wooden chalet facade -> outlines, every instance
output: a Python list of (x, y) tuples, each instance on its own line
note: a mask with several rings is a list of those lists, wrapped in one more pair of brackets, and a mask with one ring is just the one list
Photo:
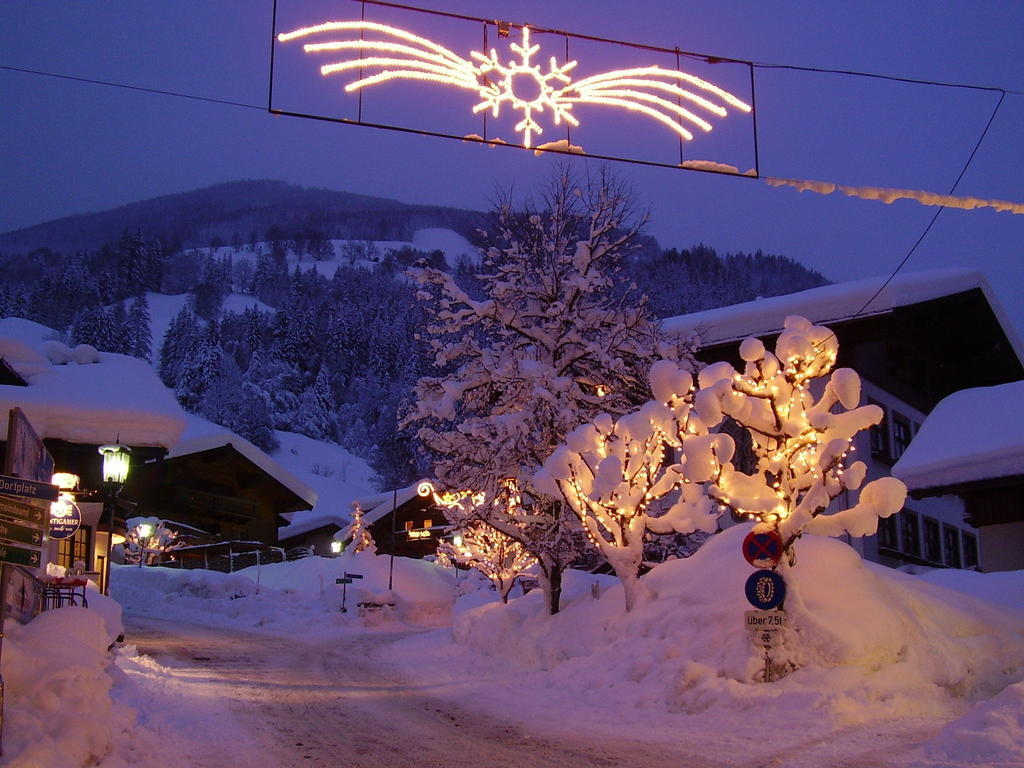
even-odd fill
[(282, 514), (310, 507), (316, 500), (300, 488), (291, 487), (255, 462), (236, 446), (241, 438), (215, 446), (183, 453), (179, 449), (171, 456), (136, 468), (129, 476), (122, 495), (137, 503), (149, 515), (183, 523), (206, 532), (213, 539), (259, 542), (276, 546), (278, 528), (286, 522)]
[[(788, 315), (801, 315), (834, 331), (840, 343), (836, 366), (855, 369), (863, 381), (863, 400), (880, 406), (885, 414), (882, 424), (856, 439), (854, 446), (868, 467), (868, 480), (888, 474), (909, 446), (929, 413), (947, 395), (967, 388), (992, 386), (1024, 378), (1024, 348), (1004, 318), (982, 275), (968, 269), (901, 274), (873, 299), (883, 282), (879, 278), (829, 286), (668, 319), (663, 324), (669, 334), (699, 339), (702, 345), (697, 355), (704, 364), (725, 360), (742, 369), (738, 344), (748, 336), (757, 336), (771, 349)], [(849, 541), (867, 559), (893, 566), (912, 564), (943, 567), (976, 567), (985, 560), (984, 547), (979, 547), (977, 525), (986, 514), (966, 509), (960, 497), (948, 496), (911, 498), (901, 513), (880, 522), (878, 535)]]
[[(979, 544), (984, 556), (980, 565), (984, 571), (1024, 570), (1024, 380), (992, 387), (970, 389), (955, 393), (941, 402), (924, 422), (921, 432), (893, 469), (893, 474), (906, 483), (914, 499), (960, 498), (967, 522), (978, 529)], [(971, 554), (963, 551), (965, 559)]]
[[(71, 350), (53, 339), (57, 332), (20, 318), (0, 318), (0, 413), (17, 407), (22, 411), (54, 459), (54, 471), (74, 473), (80, 480), (74, 496), (82, 514), (82, 526), (72, 539), (49, 543), (48, 561), (67, 567), (81, 559), (88, 573), (103, 573), (108, 550), (116, 560), (116, 546), (125, 533), (125, 521), (133, 517), (157, 517), (187, 527), (191, 538), (202, 537), (211, 542), (242, 540), (257, 548), (274, 547), (284, 513), (313, 507), (317, 494), (251, 443), (223, 428), (185, 413), (146, 361), (82, 347)], [(118, 443), (131, 449), (128, 477), (117, 498), (112, 529), (103, 505), (112, 499), (103, 487), (101, 445)], [(0, 462), (6, 449), (6, 433), (0, 433)]]
[[(364, 514), (363, 521), (375, 542), (377, 553), (402, 557), (421, 558), (435, 554), (439, 539), (446, 534), (447, 522), (440, 508), (435, 505), (431, 497), (419, 495), (420, 482), (407, 487), (356, 500)], [(300, 546), (312, 547), (316, 554), (329, 554), (331, 543), (339, 531), (346, 531), (350, 523), (350, 516), (338, 513), (315, 515), (296, 520), (280, 531), (280, 545), (288, 548)]]

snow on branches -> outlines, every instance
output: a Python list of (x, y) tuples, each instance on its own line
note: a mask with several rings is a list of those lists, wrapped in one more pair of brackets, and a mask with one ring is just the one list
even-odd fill
[(508, 504), (487, 504), (487, 523), (520, 542), (538, 558), (550, 609), (557, 612), (560, 572), (579, 555), (564, 501), (542, 497), (531, 488), (533, 474), (573, 428), (603, 412), (624, 414), (650, 397), (643, 375), (658, 354), (671, 355), (673, 351), (659, 348), (656, 325), (649, 320), (642, 301), (630, 303), (630, 294), (616, 288), (611, 277), (644, 223), (632, 215), (630, 198), (625, 189), (603, 173), (589, 187), (562, 173), (550, 186), (541, 207), (523, 209), (505, 203), (497, 211), (483, 262), (487, 272), (480, 278), (483, 297), (477, 301), (445, 272), (426, 267), (412, 270), (429, 313), (428, 340), (439, 375), (420, 378), (416, 390), (417, 401), (406, 422), (418, 425), (417, 437), (431, 454), (432, 472), (443, 488), (475, 490), (494, 500), (506, 492), (503, 483), (512, 478), (521, 492), (520, 503), (529, 524), (508, 517)]
[(344, 532), (335, 535), (335, 539), (345, 542), (350, 542), (350, 549), (351, 553), (366, 551), (376, 554), (376, 544), (369, 530), (365, 525), (363, 518), (364, 513), (357, 501), (352, 503), (352, 517), (350, 525)]
[(125, 563), (133, 564), (154, 564), (160, 562), (164, 554), (182, 545), (177, 542), (177, 533), (167, 528), (163, 520), (155, 517), (137, 517), (126, 520), (126, 531), (123, 549)]
[(449, 540), (443, 540), (438, 547), (438, 554), (448, 560), (475, 568), (491, 581), (503, 602), (507, 602), (508, 594), (518, 577), (537, 564), (537, 559), (524, 544), (525, 536), (511, 537), (485, 521), (496, 516), (490, 508), (494, 504), (504, 505), (502, 518), (525, 527), (526, 521), (521, 505), (521, 498), (514, 480), (506, 480), (503, 494), (489, 503), (485, 493), (468, 491), (438, 493), (428, 484), (421, 485), (420, 494), (431, 493), (436, 504), (443, 509), (454, 536)]
[[(839, 346), (834, 333), (799, 316), (787, 317), (773, 354), (757, 339), (747, 338), (739, 349), (746, 366), (741, 374), (724, 362), (705, 367), (699, 375), (698, 409), (705, 418), (716, 419), (725, 414), (750, 432), (757, 471), (749, 476), (726, 464), (710, 486), (710, 494), (723, 505), (780, 533), (787, 552), (802, 533), (863, 536), (876, 532), (878, 519), (899, 512), (905, 500), (906, 488), (901, 481), (887, 476), (865, 484), (854, 507), (824, 516), (832, 501), (846, 491), (858, 490), (865, 480), (866, 464), (850, 460), (855, 434), (881, 422), (883, 411), (876, 405), (860, 406), (861, 382), (857, 372), (844, 368), (833, 370)], [(824, 380), (824, 386), (811, 386), (813, 380)]]
[[(716, 425), (704, 422), (694, 410), (694, 383), (692, 373), (665, 359), (652, 366), (650, 381), (656, 398), (636, 411), (614, 420), (606, 413), (574, 430), (546, 462), (534, 481), (540, 491), (563, 497), (576, 514), (591, 541), (609, 561), (624, 585), (627, 611), (632, 609), (640, 596), (639, 570), (642, 563), (645, 532), (670, 533), (714, 532), (719, 512), (700, 484), (730, 460), (733, 444), (728, 436), (708, 434), (708, 428)], [(647, 514), (651, 504), (674, 492), (676, 497), (667, 511), (658, 517)]]

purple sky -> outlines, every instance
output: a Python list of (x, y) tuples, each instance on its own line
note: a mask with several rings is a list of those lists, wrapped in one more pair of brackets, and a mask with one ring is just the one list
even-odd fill
[[(496, 187), (526, 190), (549, 171), (553, 158), (456, 142), (268, 115), (260, 110), (217, 105), (0, 71), (4, 101), (1, 124), (0, 231), (238, 178), (269, 178), (423, 202), (485, 209)], [(1017, 2), (926, 3), (696, 2), (677, 0), (523, 2), (435, 0), (431, 8), (756, 61), (847, 69), (1024, 90), (1024, 4)], [(973, 147), (997, 99), (994, 94), (775, 70), (759, 70), (757, 95), (761, 172), (766, 175), (947, 192)], [(260, 105), (267, 103), (271, 1), (213, 0), (205, 2), (110, 0), (103, 2), (6, 2), (0, 12), (0, 63)], [(884, 273), (895, 267), (935, 212), (910, 201), (889, 204), (771, 188), (759, 181), (620, 165), (653, 217), (649, 229), (666, 247), (705, 242), (721, 250), (761, 250), (789, 255), (837, 280)], [(985, 271), (1018, 328), (1024, 328), (1024, 217), (990, 211), (946, 210), (906, 269), (977, 265)], [(1009, 95), (957, 193), (1024, 203), (1024, 96)], [(282, 31), (293, 17), (308, 23), (359, 16), (357, 3), (281, 0)], [(435, 86), (421, 87), (424, 120), (448, 117), (467, 97)], [(580, 49), (580, 76), (622, 64), (624, 53)], [(637, 144), (659, 131), (639, 116), (613, 125)], [(444, 41), (456, 48), (458, 33), (433, 27), (426, 34), (453, 34)], [(590, 112), (592, 125), (611, 120), (611, 112)], [(704, 158), (699, 136), (687, 156)], [(372, 98), (385, 102), (388, 85), (376, 87)], [(462, 55), (479, 44), (476, 30)], [(309, 78), (320, 80), (309, 60)]]

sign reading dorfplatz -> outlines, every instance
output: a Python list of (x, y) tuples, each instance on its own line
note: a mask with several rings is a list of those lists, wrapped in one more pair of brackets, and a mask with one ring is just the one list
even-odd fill
[(0, 494), (44, 501), (57, 501), (59, 491), (58, 487), (50, 483), (35, 481), (12, 476), (0, 475)]

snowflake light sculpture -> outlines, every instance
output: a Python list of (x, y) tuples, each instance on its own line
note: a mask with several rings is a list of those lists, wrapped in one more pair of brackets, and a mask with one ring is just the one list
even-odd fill
[(686, 72), (654, 66), (621, 69), (593, 75), (574, 82), (569, 74), (579, 63), (574, 60), (561, 64), (551, 56), (546, 73), (533, 60), (541, 45), (531, 44), (529, 27), (522, 27), (522, 42), (511, 42), (509, 48), (517, 57), (504, 64), (495, 48), (487, 55), (473, 50), (468, 60), (435, 42), (393, 26), (367, 21), (336, 21), (303, 28), (277, 36), (280, 43), (329, 32), (378, 33), (386, 39), (352, 39), (305, 43), (304, 52), (358, 51), (359, 56), (321, 65), (322, 76), (366, 69), (379, 71), (346, 84), (345, 91), (352, 92), (391, 80), (400, 79), (440, 84), (474, 91), (481, 101), (472, 108), (474, 114), (487, 110), (497, 119), (505, 104), (524, 115), (514, 128), (523, 135), (523, 146), (531, 148), (534, 135), (544, 133), (535, 116), (548, 111), (555, 126), (565, 122), (577, 127), (580, 121), (571, 111), (576, 104), (612, 106), (645, 115), (661, 122), (687, 141), (694, 139), (691, 126), (710, 133), (713, 125), (692, 109), (699, 109), (718, 117), (727, 117), (726, 105), (748, 113), (751, 107), (729, 92)]

